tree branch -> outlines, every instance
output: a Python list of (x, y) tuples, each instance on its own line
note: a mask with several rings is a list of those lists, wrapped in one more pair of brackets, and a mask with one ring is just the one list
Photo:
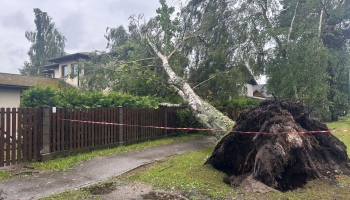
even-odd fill
[(174, 49), (167, 57), (167, 59), (170, 59), (175, 52), (180, 48), (183, 43), (184, 42), (189, 39), (196, 37), (197, 37), (197, 34), (193, 34), (189, 36), (184, 38), (181, 42), (176, 45)]
[[(112, 71), (114, 72), (128, 72), (136, 70), (140, 70), (141, 69), (150, 67), (163, 68), (163, 67), (155, 65), (149, 65), (145, 66), (142, 66), (138, 68), (126, 70)], [(106, 69), (108, 70), (110, 69)], [(113, 70), (110, 70), (111, 71)]]
[(326, 5), (324, 4), (323, 0), (320, 0), (320, 2), (322, 5), (323, 9), (327, 16), (331, 16), (330, 15), (326, 9)]
[(296, 15), (299, 4), (299, 2), (298, 0), (295, 8), (294, 15), (295, 16), (293, 16), (289, 31), (287, 39), (287, 42), (289, 42), (291, 33), (292, 31), (294, 22)]
[[(268, 28), (273, 28), (271, 23), (268, 18), (266, 14), (267, 12), (265, 8), (261, 5), (260, 6), (263, 11), (262, 10), (262, 14), (267, 24)], [(275, 40), (277, 43), (279, 48), (282, 50), (282, 43), (278, 37), (274, 34), (272, 34), (272, 36)]]
[(156, 57), (151, 57), (153, 58), (145, 58), (133, 61), (130, 62), (118, 61), (119, 64), (133, 64), (135, 62), (139, 62), (151, 60), (155, 58)]
[(218, 75), (223, 74), (227, 74), (230, 72), (228, 71), (224, 72), (220, 72), (215, 75), (212, 77), (200, 83), (193, 87), (193, 90), (200, 86), (201, 85), (217, 77)]

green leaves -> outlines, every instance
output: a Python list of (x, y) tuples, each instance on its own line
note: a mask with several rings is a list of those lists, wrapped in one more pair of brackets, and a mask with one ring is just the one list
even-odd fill
[(52, 22), (52, 18), (48, 16), (46, 12), (42, 12), (39, 8), (34, 8), (35, 18), (36, 31), (26, 31), (25, 36), (32, 44), (28, 52), (30, 62), (25, 62), (23, 67), (20, 70), (20, 74), (25, 75), (44, 76), (43, 72), (44, 70), (44, 66), (48, 64), (47, 59), (59, 57), (65, 55), (64, 49), (65, 45), (66, 39), (58, 30), (55, 26), (56, 25)]
[(20, 107), (39, 107), (45, 105), (53, 107), (72, 108), (114, 108), (120, 106), (131, 108), (158, 108), (158, 99), (147, 96), (135, 96), (128, 94), (124, 94), (117, 92), (112, 92), (108, 94), (104, 94), (101, 92), (84, 92), (80, 90), (76, 89), (60, 90), (55, 90), (51, 87), (44, 88), (40, 86), (36, 86), (36, 87), (25, 90), (22, 95)]

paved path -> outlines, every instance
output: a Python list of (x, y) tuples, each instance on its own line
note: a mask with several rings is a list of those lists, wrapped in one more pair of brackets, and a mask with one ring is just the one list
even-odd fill
[(166, 145), (147, 148), (141, 150), (125, 152), (107, 156), (95, 158), (79, 164), (66, 172), (48, 172), (36, 174), (34, 176), (18, 177), (8, 180), (0, 181), (0, 191), (2, 190), (1, 196), (5, 199), (18, 199), (22, 200), (27, 199), (34, 199), (47, 196), (58, 193), (63, 192), (68, 189), (75, 189), (96, 183), (124, 173), (143, 165), (171, 156), (185, 153), (212, 145), (214, 145), (216, 140), (214, 137), (203, 137), (198, 139)]

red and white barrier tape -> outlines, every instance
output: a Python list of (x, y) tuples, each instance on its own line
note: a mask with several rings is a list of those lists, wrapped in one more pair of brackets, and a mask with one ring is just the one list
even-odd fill
[(86, 121), (82, 120), (76, 120), (66, 119), (56, 118), (59, 120), (66, 121), (79, 122), (83, 123), (98, 124), (107, 125), (124, 126), (134, 127), (149, 128), (161, 129), (174, 130), (190, 130), (203, 131), (220, 132), (225, 132), (221, 130), (212, 129), (198, 128), (178, 128), (172, 127), (154, 126), (150, 126), (134, 125), (122, 124), (118, 123), (104, 122)]
[(261, 132), (257, 132), (241, 131), (231, 131), (234, 133), (251, 134), (259, 134), (257, 133), (264, 134), (293, 134), (291, 133), (296, 134), (311, 134), (328, 133), (339, 133), (350, 132), (350, 130), (318, 130), (314, 131), (309, 131), (293, 132), (279, 132), (273, 133)]
[[(79, 120), (67, 119), (57, 118), (58, 120), (65, 121), (79, 122), (83, 123), (98, 124), (106, 125), (123, 126), (135, 127), (148, 128), (162, 129), (173, 130), (187, 130), (204, 131), (219, 132), (223, 132), (225, 131), (215, 129), (195, 128), (177, 128), (173, 127), (153, 126), (132, 125), (116, 123), (108, 122), (103, 122), (89, 121)], [(350, 129), (346, 130), (320, 130), (312, 131), (292, 132), (283, 132), (271, 133), (261, 132), (241, 131), (232, 131), (233, 133), (250, 134), (292, 134), (290, 133), (298, 134), (308, 134), (327, 133), (341, 133), (350, 132)]]

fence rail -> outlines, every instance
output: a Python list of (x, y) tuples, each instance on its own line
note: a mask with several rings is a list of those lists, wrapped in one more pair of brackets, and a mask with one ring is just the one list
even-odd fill
[[(122, 108), (72, 109), (43, 107), (41, 108), (0, 108), (0, 167), (7, 165), (36, 161), (44, 161), (51, 158), (50, 154), (77, 150), (87, 148), (101, 147), (101, 146), (161, 137), (172, 134), (177, 130), (171, 129), (164, 129), (159, 127), (176, 127), (177, 112), (176, 108), (143, 109), (129, 108)], [(238, 115), (237, 111), (233, 109), (218, 109), (227, 114), (231, 119), (235, 119)]]

